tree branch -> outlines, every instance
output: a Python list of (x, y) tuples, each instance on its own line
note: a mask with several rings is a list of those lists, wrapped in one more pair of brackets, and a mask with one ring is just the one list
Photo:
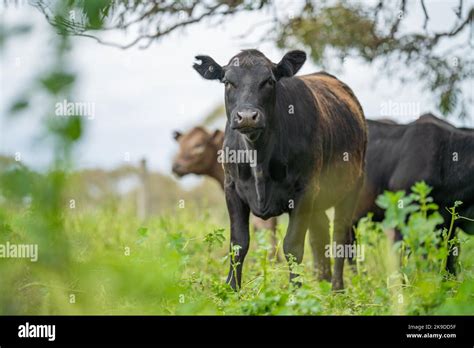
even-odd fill
[(401, 21), (405, 15), (406, 9), (406, 0), (402, 0), (400, 4), (400, 8), (399, 13), (396, 17), (397, 18), (393, 25), (392, 26), (390, 32), (390, 38), (393, 38), (398, 30), (399, 26)]
[(421, 0), (420, 2), (424, 13), (425, 18), (423, 28), (425, 30), (427, 29), (427, 25), (430, 17), (429, 17), (425, 4), (424, 0)]
[(455, 10), (455, 13), (459, 19), (461, 19), (463, 6), (463, 0), (459, 0), (459, 4), (457, 10)]
[[(241, 11), (254, 10), (260, 10), (269, 0), (263, 0), (253, 3), (249, 3), (240, 0), (224, 1), (219, 0), (207, 2), (195, 0), (186, 6), (181, 2), (171, 2), (171, 4), (167, 4), (163, 1), (146, 3), (138, 9), (136, 7), (128, 8), (126, 3), (119, 2), (117, 6), (125, 6), (117, 15), (121, 22), (113, 26), (99, 28), (101, 31), (118, 29), (121, 30), (127, 29), (133, 26), (148, 22), (147, 26), (153, 26), (152, 22), (156, 22), (156, 29), (151, 33), (139, 34), (135, 39), (126, 44), (121, 44), (105, 40), (90, 31), (95, 29), (60, 16), (56, 16), (50, 15), (51, 9), (45, 5), (44, 0), (36, 0), (35, 5), (43, 14), (49, 23), (53, 26), (65, 30), (68, 35), (91, 38), (101, 44), (123, 49), (127, 49), (136, 45), (143, 41), (147, 41), (145, 45), (139, 48), (146, 48), (150, 46), (153, 41), (176, 30), (199, 22), (208, 17), (223, 17), (234, 14)], [(179, 21), (167, 27), (161, 28), (165, 20), (171, 20), (170, 15)], [(125, 22), (124, 20), (126, 16), (135, 12), (142, 12), (135, 18)], [(192, 17), (198, 5), (201, 11), (198, 16)], [(183, 20), (179, 17), (181, 13), (186, 13), (189, 18)], [(150, 9), (146, 6), (151, 4)]]
[(445, 37), (451, 37), (455, 36), (459, 33), (472, 21), (474, 14), (474, 7), (472, 7), (469, 11), (468, 15), (465, 19), (458, 27), (454, 27), (451, 31), (447, 32), (444, 32), (436, 33), (433, 38), (433, 42), (436, 43), (442, 38)]

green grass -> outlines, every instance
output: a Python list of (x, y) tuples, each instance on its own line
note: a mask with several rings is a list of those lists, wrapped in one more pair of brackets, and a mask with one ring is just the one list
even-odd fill
[[(439, 260), (434, 248), (430, 250), (426, 241), (423, 247), (429, 255), (408, 255), (406, 264), (399, 265), (396, 249), (377, 225), (367, 221), (361, 222), (357, 231), (361, 241), (365, 246), (365, 260), (352, 269), (346, 264), (345, 271), (345, 292), (332, 293), (330, 283), (317, 281), (313, 276), (311, 251), (306, 247), (304, 261), (300, 270), (303, 286), (295, 290), (288, 284), (288, 265), (284, 262), (277, 262), (275, 255), (270, 255), (270, 236), (268, 232), (251, 233), (251, 246), (244, 267), (242, 289), (234, 293), (225, 283), (229, 262), (228, 247), (229, 233), (226, 221), (218, 221), (213, 214), (195, 208), (191, 202), (186, 209), (177, 209), (161, 216), (152, 217), (145, 225), (139, 222), (133, 213), (112, 208), (105, 208), (87, 211), (68, 209), (62, 214), (63, 225), (60, 232), (61, 238), (40, 238), (31, 234), (48, 233), (37, 220), (38, 216), (30, 208), (1, 208), (0, 243), (27, 243), (37, 239), (39, 246), (39, 259), (36, 263), (21, 259), (0, 259), (0, 314), (83, 314), (208, 315), (379, 315), (474, 314), (474, 238), (461, 233), (462, 250), (459, 262), (461, 270), (457, 278), (447, 277), (439, 268)], [(285, 228), (285, 219), (280, 219), (280, 242)]]

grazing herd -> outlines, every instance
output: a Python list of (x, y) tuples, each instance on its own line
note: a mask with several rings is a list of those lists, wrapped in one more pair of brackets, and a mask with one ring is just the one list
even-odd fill
[[(227, 118), (225, 133), (217, 131), (211, 134), (198, 126), (186, 134), (174, 133), (181, 149), (173, 164), (173, 171), (179, 176), (191, 173), (211, 176), (219, 182), (224, 190), (230, 221), (232, 257), (227, 282), (234, 289), (240, 288), (242, 279), (242, 266), (249, 247), (249, 219), (250, 213), (261, 219), (257, 224), (268, 223), (263, 227), (275, 231), (276, 217), (284, 213), (289, 213), (289, 223), (283, 243), (283, 250), (288, 262), (302, 262), (305, 237), (307, 230), (314, 257), (315, 270), (319, 279), (331, 281), (333, 290), (342, 290), (344, 261), (348, 256), (334, 255), (334, 269), (325, 252), (330, 242), (328, 218), (325, 213), (328, 208), (335, 207), (333, 243), (344, 248), (354, 242), (352, 226), (369, 212), (373, 212), (375, 221), (383, 218), (383, 212), (375, 204), (375, 198), (386, 190), (408, 190), (416, 181), (425, 180), (433, 189), (432, 194), (446, 222), (448, 217), (443, 207), (451, 207), (455, 200), (464, 201), (459, 214), (474, 219), (474, 130), (459, 129), (431, 115), (424, 115), (406, 126), (390, 121), (366, 121), (361, 105), (350, 88), (335, 77), (323, 72), (300, 76), (295, 75), (307, 59), (303, 51), (292, 51), (286, 54), (279, 63), (273, 63), (258, 50), (244, 50), (230, 59), (228, 65), (222, 66), (208, 56), (198, 56), (194, 68), (204, 79), (221, 81), (225, 86), (225, 106)], [(458, 226), (468, 233), (474, 233), (474, 221), (457, 219)], [(447, 264), (448, 270), (454, 272), (455, 259), (451, 254)], [(217, 155), (224, 150), (232, 155), (224, 160)], [(290, 268), (290, 282), (295, 277)]]

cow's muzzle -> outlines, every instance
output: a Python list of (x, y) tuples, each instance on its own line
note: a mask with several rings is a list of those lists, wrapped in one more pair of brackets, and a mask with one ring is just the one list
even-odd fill
[(238, 131), (243, 134), (249, 134), (259, 132), (265, 128), (265, 124), (263, 115), (261, 111), (257, 109), (253, 108), (244, 108), (246, 109), (241, 109), (234, 112), (231, 122), (231, 128)]
[(187, 174), (187, 173), (183, 167), (183, 166), (176, 162), (172, 164), (172, 170), (174, 174), (181, 178), (182, 177)]

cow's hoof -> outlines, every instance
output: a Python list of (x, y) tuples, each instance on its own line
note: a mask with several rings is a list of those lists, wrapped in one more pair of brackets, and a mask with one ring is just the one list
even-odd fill
[(316, 277), (319, 281), (326, 281), (331, 282), (332, 276), (332, 274), (330, 266), (321, 266), (319, 265), (314, 267), (314, 273)]
[(337, 280), (333, 279), (332, 282), (332, 290), (336, 292), (340, 292), (340, 291), (344, 290), (343, 280)]

